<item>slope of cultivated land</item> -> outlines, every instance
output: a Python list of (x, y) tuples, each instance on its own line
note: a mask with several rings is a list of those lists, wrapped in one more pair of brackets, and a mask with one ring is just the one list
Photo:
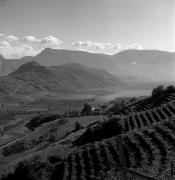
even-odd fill
[[(104, 175), (110, 172), (114, 172), (119, 173), (124, 170), (127, 172), (131, 171), (140, 173), (140, 174), (159, 179), (162, 179), (162, 174), (170, 174), (170, 165), (172, 160), (175, 160), (175, 100), (172, 99), (167, 101), (165, 99), (171, 96), (167, 94), (165, 98), (157, 99), (159, 105), (152, 105), (148, 108), (143, 109), (142, 111), (137, 111), (128, 115), (113, 115), (112, 117), (98, 117), (94, 117), (88, 122), (88, 117), (81, 117), (72, 119), (71, 117), (68, 122), (60, 127), (56, 134), (62, 134), (60, 140), (59, 138), (55, 141), (51, 141), (48, 147), (44, 145), (42, 146), (36, 146), (29, 152), (35, 154), (38, 150), (41, 155), (49, 148), (58, 149), (65, 149), (64, 157), (60, 160), (55, 162), (48, 174), (44, 167), (39, 166), (40, 170), (48, 175), (46, 179), (55, 179), (74, 180), (72, 179), (86, 180), (105, 179)], [(27, 175), (32, 174), (32, 169), (30, 163), (29, 165), (23, 164), (23, 166), (18, 168), (11, 177), (19, 177), (18, 173), (24, 171), (25, 166), (26, 173), (23, 179), (28, 179)], [(84, 128), (77, 131), (74, 131), (75, 120), (76, 121), (80, 122), (83, 127)], [(41, 133), (37, 129), (33, 132), (36, 133), (34, 137), (35, 137)], [(147, 102), (147, 106), (153, 102), (153, 98), (151, 102)], [(45, 164), (50, 163), (50, 161), (46, 160)], [(101, 122), (95, 122), (100, 119), (101, 118)], [(47, 132), (47, 129), (40, 129)], [(48, 159), (50, 156), (48, 150)], [(26, 156), (30, 154), (25, 154)]]
[(172, 101), (168, 103), (152, 109), (153, 110), (143, 111), (138, 113), (134, 113), (130, 115), (126, 116), (113, 116), (106, 121), (103, 121), (103, 122), (92, 127), (87, 129), (84, 134), (75, 140), (74, 145), (83, 145), (87, 143), (96, 141), (111, 137), (116, 136), (122, 133), (126, 133), (129, 131), (142, 129), (143, 128), (163, 121), (175, 115), (175, 101)]
[[(152, 126), (146, 128), (139, 131), (134, 130), (134, 131), (122, 135), (123, 141), (123, 153), (125, 167), (133, 169), (143, 174), (158, 178), (165, 172), (169, 170), (171, 159), (172, 161), (172, 154), (175, 153), (175, 144), (173, 143), (175, 140), (175, 131), (174, 133), (175, 125), (175, 118), (171, 118), (162, 123), (162, 122)], [(65, 179), (94, 179), (100, 175), (101, 171), (104, 172), (116, 167), (116, 172), (124, 162), (120, 162), (119, 151), (118, 137), (113, 137), (108, 139), (107, 139), (93, 143), (90, 143), (75, 149), (68, 155), (64, 163), (64, 173)]]
[(163, 104), (165, 104), (174, 100), (175, 100), (175, 94), (173, 91), (172, 93), (168, 93), (162, 94), (158, 96), (154, 97), (151, 97), (141, 100), (138, 101), (128, 105), (129, 111), (132, 112), (139, 112), (148, 110), (159, 106)]
[[(120, 103), (125, 107), (121, 108), (122, 109), (118, 108), (118, 103), (115, 104), (115, 103), (109, 107), (106, 113), (116, 115), (116, 114), (123, 115), (130, 115), (128, 114), (138, 113), (144, 111), (150, 110), (154, 108), (158, 107), (162, 105), (175, 100), (175, 89), (171, 90), (170, 91), (165, 89), (164, 92), (159, 94), (155, 96), (150, 96), (144, 97), (146, 96), (136, 98), (133, 102), (127, 102), (127, 98), (123, 98), (124, 101), (126, 101), (125, 104)], [(170, 88), (174, 86), (169, 86)]]
[[(64, 119), (60, 119), (47, 123), (44, 124), (37, 128), (33, 131), (29, 131), (25, 134), (22, 136), (14, 138), (9, 142), (6, 143), (8, 144), (3, 143), (3, 144), (0, 148), (0, 153), (4, 158), (7, 163), (11, 166), (10, 164), (15, 164), (26, 157), (27, 157), (38, 152), (42, 152), (43, 151), (47, 148), (53, 147), (52, 149), (56, 148), (61, 149), (59, 148), (63, 149), (61, 144), (69, 143), (68, 141), (72, 142), (72, 139), (77, 136), (83, 133), (84, 131), (83, 129), (77, 132), (74, 132), (75, 128), (75, 122), (78, 122), (84, 127), (88, 126), (99, 120), (103, 118), (103, 116), (89, 116), (87, 117), (81, 117)], [(19, 133), (19, 129), (17, 129), (15, 133)], [(69, 147), (65, 149), (69, 150)]]

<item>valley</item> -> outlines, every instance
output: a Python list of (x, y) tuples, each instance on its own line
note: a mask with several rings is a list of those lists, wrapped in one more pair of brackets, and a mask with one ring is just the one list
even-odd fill
[(0, 0), (0, 180), (175, 180), (175, 0), (73, 0)]
[[(128, 177), (137, 177), (156, 179), (161, 180), (161, 178), (166, 172), (171, 177), (171, 164), (174, 159), (174, 139), (175, 93), (172, 68), (174, 54), (156, 51), (133, 51), (129, 50), (113, 56), (67, 51), (46, 49), (40, 54), (34, 57), (30, 57), (26, 58), (27, 62), (22, 61), (20, 67), (14, 66), (8, 74), (0, 76), (0, 179), (4, 180), (19, 179), (44, 179), (49, 180), (64, 179), (68, 180), (77, 179), (81, 180), (110, 179), (113, 177), (118, 178), (125, 172)], [(165, 78), (155, 78), (161, 74), (164, 66), (169, 67), (169, 72)], [(150, 69), (150, 65), (154, 75), (148, 72), (149, 76), (144, 76), (136, 69)], [(136, 67), (130, 66), (134, 60), (141, 64)], [(164, 62), (160, 57), (169, 57), (168, 62)], [(51, 58), (52, 63), (48, 66), (46, 58)], [(85, 56), (88, 62), (78, 62)], [(57, 60), (61, 57), (67, 63), (63, 63)], [(115, 67), (116, 73), (110, 69), (114, 63)], [(105, 63), (108, 59), (110, 63), (107, 68)], [(144, 60), (144, 56), (149, 57), (149, 61)], [(4, 60), (9, 63), (14, 60)], [(156, 61), (159, 56), (160, 62)], [(124, 66), (123, 61), (126, 61)]]

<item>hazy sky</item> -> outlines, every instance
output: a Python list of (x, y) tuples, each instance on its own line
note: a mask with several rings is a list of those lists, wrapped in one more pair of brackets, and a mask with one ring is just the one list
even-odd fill
[[(22, 38), (25, 36), (33, 36), (38, 40), (52, 40), (56, 41), (56, 37), (59, 42), (56, 42), (63, 48), (86, 48), (90, 51), (95, 49), (97, 51), (106, 51), (132, 47), (148, 49), (157, 49), (171, 51), (175, 51), (175, 7), (174, 0), (1, 0), (1, 16), (3, 15), (3, 26), (0, 31), (5, 35), (1, 38), (2, 46), (3, 46), (4, 41), (8, 42), (8, 38), (5, 36), (12, 35), (18, 38)], [(2, 12), (2, 4), (3, 5), (3, 14)], [(1, 18), (1, 26), (2, 24), (2, 17)]]

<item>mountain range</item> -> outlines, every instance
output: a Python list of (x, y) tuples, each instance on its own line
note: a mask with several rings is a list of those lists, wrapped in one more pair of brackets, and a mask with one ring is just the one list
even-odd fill
[(128, 74), (133, 75), (137, 77), (144, 77), (150, 79), (151, 81), (158, 82), (164, 82), (162, 81), (170, 82), (175, 81), (175, 54), (174, 52), (170, 52), (155, 50), (125, 50), (111, 57), (114, 64), (121, 69), (124, 74)]
[[(0, 55), (0, 76), (5, 76), (9, 74), (19, 68), (19, 66), (28, 62), (28, 57), (25, 57), (21, 59), (5, 59), (4, 57)], [(29, 58), (30, 60), (30, 57)]]
[(48, 67), (41, 65), (33, 60), (22, 65), (15, 71), (11, 73), (7, 76), (0, 77), (0, 97), (11, 95), (26, 95), (38, 93), (43, 92), (48, 92), (52, 93), (57, 92), (74, 92), (82, 90), (97, 89), (113, 88), (124, 84), (123, 80), (109, 73), (102, 69), (98, 69), (89, 67), (75, 63), (69, 63), (61, 65)]
[(46, 49), (34, 57), (24, 57), (18, 60), (16, 59), (8, 60), (0, 56), (0, 100), (3, 97), (7, 97), (15, 95), (23, 96), (45, 92), (53, 93), (64, 92), (75, 92), (83, 90), (100, 89), (131, 88), (136, 87), (147, 87), (152, 86), (152, 83), (167, 82), (174, 82), (175, 78), (174, 68), (175, 62), (175, 53), (153, 50), (127, 50), (119, 53), (113, 56), (89, 53), (80, 51), (58, 50)]
[(76, 63), (94, 68), (103, 69), (112, 74), (116, 76), (125, 75), (123, 76), (134, 77), (143, 79), (147, 79), (153, 81), (174, 81), (175, 77), (174, 72), (175, 57), (175, 53), (171, 52), (162, 51), (156, 50), (128, 50), (122, 51), (112, 56), (108, 55), (92, 53), (85, 52), (81, 51), (63, 50), (58, 50), (46, 48), (39, 54), (33, 57), (24, 57), (18, 60), (6, 59), (0, 56), (0, 75), (6, 76), (7, 75), (18, 69), (19, 66), (27, 62), (34, 61), (38, 62), (40, 64), (48, 67), (52, 66), (56, 66), (68, 63)]

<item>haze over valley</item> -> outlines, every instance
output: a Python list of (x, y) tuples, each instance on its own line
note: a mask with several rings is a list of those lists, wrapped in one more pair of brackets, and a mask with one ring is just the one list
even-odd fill
[(98, 90), (110, 90), (110, 93), (118, 90), (121, 91), (122, 89), (129, 92), (130, 88), (132, 92), (134, 85), (136, 90), (145, 88), (149, 90), (160, 82), (165, 84), (174, 82), (174, 75), (175, 53), (153, 50), (128, 50), (122, 51), (112, 56), (94, 53), (90, 53), (81, 51), (61, 50), (49, 49), (47, 48), (37, 55), (33, 57), (24, 57), (20, 59), (5, 59), (2, 55), (0, 59), (1, 79), (1, 95), (12, 93), (14, 89), (21, 88), (15, 93), (18, 94), (29, 94), (28, 95), (41, 92), (75, 92), (77, 91), (94, 89)]

